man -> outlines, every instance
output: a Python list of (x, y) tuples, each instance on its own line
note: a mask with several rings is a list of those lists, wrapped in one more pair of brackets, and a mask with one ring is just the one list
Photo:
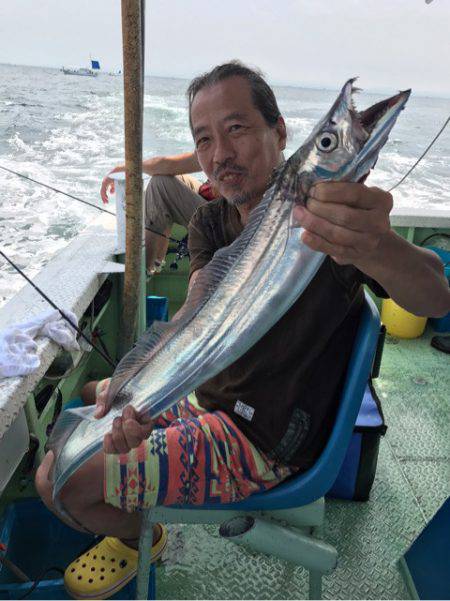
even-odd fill
[[(152, 176), (146, 190), (145, 201), (145, 218), (146, 266), (148, 274), (152, 274), (161, 270), (165, 263), (165, 256), (167, 252), (170, 232), (174, 223), (187, 227), (190, 220), (196, 209), (207, 200), (214, 198), (214, 192), (208, 183), (203, 184), (189, 174), (201, 171), (195, 152), (171, 156), (153, 157), (143, 161), (143, 173)], [(114, 193), (114, 181), (110, 176), (114, 173), (125, 170), (125, 165), (118, 165), (103, 179), (100, 194), (104, 203), (108, 202), (109, 193)]]
[[(329, 255), (307, 290), (279, 322), (244, 356), (157, 420), (157, 428), (127, 407), (104, 440), (104, 451), (93, 458), (70, 479), (62, 491), (62, 500), (70, 515), (83, 527), (109, 536), (95, 549), (94, 557), (127, 561), (127, 574), (134, 574), (140, 522), (139, 513), (123, 511), (157, 504), (194, 503), (235, 501), (275, 485), (294, 472), (309, 468), (319, 455), (332, 428), (339, 393), (362, 304), (361, 282), (367, 282), (374, 290), (389, 295), (414, 314), (445, 315), (450, 303), (449, 292), (440, 261), (433, 253), (412, 246), (391, 231), (388, 220), (393, 201), (389, 193), (360, 184), (329, 183), (313, 186), (306, 207), (295, 207), (295, 218), (304, 226), (303, 242)], [(250, 211), (260, 202), (274, 168), (280, 163), (286, 140), (286, 128), (272, 91), (259, 74), (236, 62), (222, 65), (193, 81), (188, 91), (190, 123), (199, 164), (222, 197), (198, 208), (189, 226), (191, 261), (190, 288), (195, 287), (197, 276), (217, 249), (231, 243), (247, 223)], [(84, 587), (86, 574), (80, 566), (101, 570), (102, 560), (84, 556), (66, 570), (66, 585), (74, 596), (87, 594), (95, 584), (96, 595), (106, 595), (100, 581)], [(49, 453), (39, 469), (36, 480), (38, 490), (51, 510), (51, 487), (46, 476), (53, 460)], [(99, 386), (96, 416), (103, 416), (107, 381)], [(165, 533), (158, 527), (154, 534), (154, 552), (160, 552)], [(238, 399), (253, 409), (252, 419), (236, 409)], [(118, 577), (107, 591), (116, 590), (125, 582)]]

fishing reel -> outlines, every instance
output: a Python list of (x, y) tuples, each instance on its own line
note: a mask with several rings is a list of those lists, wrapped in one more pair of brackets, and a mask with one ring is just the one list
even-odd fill
[(186, 257), (189, 258), (188, 243), (188, 237), (187, 235), (180, 240), (179, 240), (176, 246), (168, 249), (167, 254), (175, 254), (175, 258), (170, 264), (169, 266), (171, 270), (177, 270), (179, 261)]

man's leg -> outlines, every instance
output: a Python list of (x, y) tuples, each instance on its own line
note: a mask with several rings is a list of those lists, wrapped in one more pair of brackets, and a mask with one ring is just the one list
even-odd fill
[(84, 405), (91, 405), (95, 404), (96, 399), (97, 387), (99, 380), (95, 380), (89, 382), (85, 384), (81, 390), (80, 395)]
[[(136, 548), (140, 527), (140, 514), (137, 510), (158, 505), (188, 504), (203, 504), (212, 500), (223, 503), (237, 501), (249, 495), (273, 487), (291, 474), (292, 470), (269, 459), (256, 449), (223, 412), (208, 412), (199, 407), (194, 395), (190, 395), (160, 417), (149, 438), (125, 455), (105, 455), (99, 453), (77, 471), (63, 487), (61, 501), (68, 512), (84, 527), (94, 532), (100, 532), (110, 536), (70, 564), (65, 573), (65, 585), (74, 597), (105, 598), (126, 584), (137, 571), (137, 553), (132, 547)], [(48, 474), (51, 462), (48, 455), (37, 472), (36, 485), (45, 503), (54, 511)], [(162, 553), (168, 533), (157, 526), (153, 536), (155, 558)], [(124, 567), (119, 570), (110, 567), (114, 564)]]
[(145, 232), (146, 260), (146, 268), (149, 273), (153, 269), (162, 265), (166, 256), (169, 243), (168, 236), (169, 238), (172, 226), (162, 229), (161, 233), (166, 237), (164, 237), (147, 230)]
[(153, 176), (147, 187), (145, 202), (145, 226), (155, 231), (146, 230), (145, 234), (146, 246), (146, 266), (149, 271), (154, 267), (155, 261), (162, 263), (165, 257), (169, 242), (167, 238), (170, 234), (173, 224), (176, 223), (186, 227), (196, 209), (206, 201), (197, 193), (201, 183), (193, 177), (187, 175), (175, 176), (160, 176)]
[[(137, 548), (137, 541), (139, 537), (141, 517), (139, 513), (128, 513), (104, 502), (104, 455), (101, 451), (80, 468), (68, 481), (61, 491), (61, 501), (66, 510), (80, 525), (81, 530), (85, 529), (97, 534), (102, 534), (119, 538), (129, 545)], [(74, 527), (73, 523), (69, 522), (62, 516), (57, 511), (52, 500), (52, 485), (48, 478), (48, 473), (52, 463), (52, 455), (48, 453), (38, 469), (36, 476), (36, 488), (47, 507), (65, 522)], [(159, 536), (159, 529), (154, 533)]]
[[(61, 500), (64, 508), (79, 525), (79, 529), (107, 535), (77, 558), (65, 569), (64, 582), (67, 590), (72, 597), (90, 599), (106, 599), (113, 595), (130, 581), (136, 575), (138, 560), (138, 547), (141, 517), (139, 513), (128, 513), (105, 503), (103, 494), (104, 474), (104, 457), (101, 451), (76, 472), (68, 481), (61, 492)], [(51, 497), (51, 485), (48, 479), (48, 472), (53, 460), (50, 452), (44, 459), (36, 475), (36, 487), (48, 508), (65, 522), (74, 527), (73, 523), (62, 518), (55, 509)], [(167, 528), (157, 523), (153, 531), (152, 556), (155, 562), (162, 554), (167, 542)]]
[[(119, 538), (131, 546), (136, 546), (140, 528), (140, 514), (126, 511), (105, 502), (105, 456), (103, 451), (98, 453), (82, 466), (77, 471), (67, 482), (61, 492), (61, 500), (64, 507), (79, 525), (79, 529), (83, 531), (87, 530), (96, 533)], [(64, 522), (74, 528), (74, 523), (68, 520), (57, 511), (52, 499), (52, 485), (49, 479), (49, 474), (53, 461), (53, 454), (48, 452), (37, 471), (35, 481), (37, 490), (46, 506)], [(109, 379), (88, 382), (81, 391), (82, 399), (85, 405), (95, 404), (96, 396), (108, 385)], [(186, 413), (185, 404), (182, 400), (179, 404), (160, 415), (154, 424), (158, 428), (165, 428)], [(120, 463), (117, 455), (109, 457), (109, 464), (114, 463), (117, 467)], [(161, 532), (155, 527), (154, 543)], [(131, 450), (130, 456), (136, 452)], [(187, 415), (191, 415), (188, 410)]]

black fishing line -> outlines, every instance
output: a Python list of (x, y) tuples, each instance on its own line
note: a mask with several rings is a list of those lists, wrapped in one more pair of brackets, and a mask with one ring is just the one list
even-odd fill
[(392, 187), (388, 191), (390, 192), (401, 184), (415, 168), (420, 162), (424, 157), (435, 142), (437, 140), (448, 124), (450, 120), (450, 116), (449, 116), (442, 127), (422, 154), (417, 160), (414, 164), (400, 180)]
[[(39, 181), (20, 173), (0, 165), (0, 169), (2, 169), (10, 173), (27, 180), (40, 185), (49, 189), (55, 192), (66, 196), (70, 198), (92, 207), (102, 212), (104, 212), (114, 216), (117, 214), (102, 207), (75, 196), (59, 189), (51, 186), (45, 183)], [(180, 242), (178, 239), (168, 236), (149, 227), (144, 225), (145, 229), (172, 242), (179, 244)]]
[(435, 237), (440, 237), (446, 238), (450, 240), (450, 235), (446, 233), (442, 232), (437, 232), (428, 236), (420, 242), (420, 246), (422, 246), (431, 239)]
[[(13, 174), (38, 184), (43, 186), (51, 190), (88, 205), (100, 211), (113, 215), (115, 215), (115, 213), (84, 200), (41, 182), (0, 165), (0, 168)], [(449, 116), (439, 131), (421, 155), (401, 179), (393, 186), (388, 191), (390, 192), (402, 184), (405, 180), (421, 161), (442, 133), (450, 121), (450, 116)], [(172, 242), (179, 244), (180, 241), (171, 237), (156, 231), (151, 228), (144, 226), (146, 230), (165, 238)]]
[(92, 348), (96, 350), (105, 361), (115, 369), (116, 364), (100, 349), (95, 345), (71, 319), (65, 315), (63, 311), (20, 269), (1, 249), (0, 254), (44, 299), (55, 309), (59, 312), (63, 319), (69, 323), (74, 330), (78, 332), (78, 333)]

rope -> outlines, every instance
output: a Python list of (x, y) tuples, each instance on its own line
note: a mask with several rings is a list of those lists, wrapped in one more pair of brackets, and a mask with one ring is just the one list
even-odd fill
[(390, 192), (403, 183), (403, 182), (421, 161), (435, 142), (437, 140), (448, 124), (450, 120), (450, 116), (449, 116), (442, 127), (422, 154), (417, 160), (414, 164), (400, 180), (392, 187), (388, 191)]
[(74, 330), (91, 346), (92, 346), (109, 365), (115, 368), (116, 364), (100, 349), (95, 345), (71, 319), (67, 317), (61, 309), (22, 271), (1, 249), (0, 254), (33, 288), (55, 309), (59, 312), (62, 318), (69, 323)]
[[(66, 196), (70, 198), (78, 201), (102, 212), (104, 212), (114, 216), (117, 214), (102, 207), (87, 201), (61, 190), (27, 176), (5, 167), (0, 164), (0, 169), (1, 169), (22, 178), (47, 188), (55, 192)], [(168, 240), (177, 244), (179, 243), (179, 240), (166, 235), (151, 228), (145, 225), (145, 229)]]

